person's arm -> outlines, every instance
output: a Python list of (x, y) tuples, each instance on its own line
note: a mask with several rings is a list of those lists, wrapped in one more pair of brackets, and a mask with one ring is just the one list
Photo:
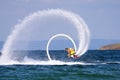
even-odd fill
[(71, 51), (69, 49), (68, 53), (68, 57), (71, 57), (71, 53), (70, 55)]

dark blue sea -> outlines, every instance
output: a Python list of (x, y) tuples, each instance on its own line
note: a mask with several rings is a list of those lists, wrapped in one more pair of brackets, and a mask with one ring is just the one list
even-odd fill
[[(53, 61), (48, 61), (48, 59), (45, 51), (38, 51), (32, 50), (34, 51), (15, 51), (12, 55), (11, 59), (15, 61), (17, 61), (16, 64), (15, 63), (7, 65), (0, 65), (0, 80), (120, 80), (120, 51), (118, 50), (108, 50), (104, 51), (94, 50), (89, 50), (83, 55), (80, 58), (76, 59), (69, 58), (67, 57), (67, 53), (63, 50), (50, 51), (50, 55)], [(26, 62), (23, 62), (23, 60), (25, 61), (26, 59)], [(18, 64), (17, 62), (18, 62), (20, 63)]]

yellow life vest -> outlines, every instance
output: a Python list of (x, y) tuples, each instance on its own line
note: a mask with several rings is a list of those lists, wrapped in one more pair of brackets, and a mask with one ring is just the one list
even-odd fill
[(70, 48), (70, 55), (74, 55), (75, 53), (74, 49)]

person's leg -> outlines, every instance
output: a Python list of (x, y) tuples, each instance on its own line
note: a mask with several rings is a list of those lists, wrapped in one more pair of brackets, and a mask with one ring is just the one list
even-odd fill
[(74, 55), (71, 55), (72, 58), (74, 58)]
[(76, 55), (74, 55), (74, 58), (80, 58)]

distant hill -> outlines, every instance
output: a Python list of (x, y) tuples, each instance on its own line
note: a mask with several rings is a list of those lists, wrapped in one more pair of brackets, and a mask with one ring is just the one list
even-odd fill
[(106, 45), (100, 48), (99, 50), (120, 50), (120, 43), (116, 44), (114, 44)]
[(90, 50), (93, 49), (91, 50), (95, 49), (95, 50), (100, 48), (105, 45), (111, 44), (120, 43), (120, 40), (108, 39), (91, 39), (89, 48)]

